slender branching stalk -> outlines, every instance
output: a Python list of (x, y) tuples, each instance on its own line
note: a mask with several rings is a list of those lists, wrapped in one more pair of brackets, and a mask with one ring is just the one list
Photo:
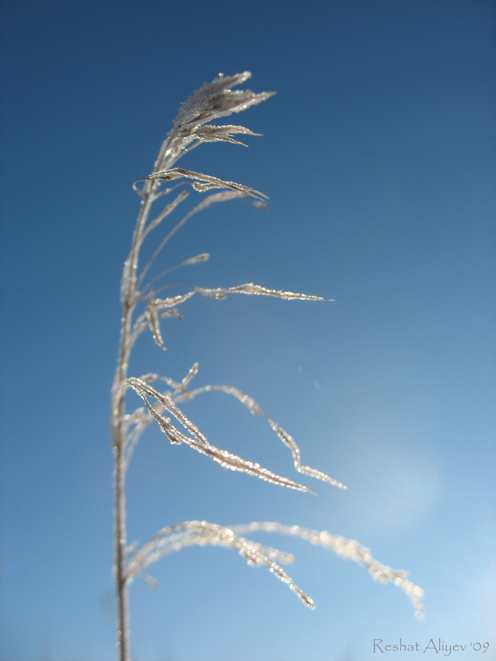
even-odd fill
[[(231, 386), (207, 385), (191, 390), (188, 385), (198, 371), (198, 363), (194, 364), (180, 382), (157, 374), (146, 374), (139, 377), (128, 377), (128, 363), (133, 346), (143, 331), (150, 330), (157, 346), (166, 351), (160, 328), (161, 319), (171, 317), (183, 319), (177, 308), (195, 295), (223, 299), (232, 294), (261, 295), (293, 300), (322, 301), (320, 297), (274, 290), (250, 283), (222, 288), (207, 289), (190, 285), (167, 282), (164, 277), (176, 269), (205, 261), (210, 255), (202, 254), (166, 268), (158, 275), (147, 280), (152, 265), (177, 231), (195, 214), (215, 203), (244, 198), (259, 207), (265, 207), (265, 195), (249, 187), (175, 166), (178, 160), (204, 142), (225, 142), (241, 144), (233, 135), (258, 135), (241, 126), (211, 124), (213, 120), (240, 112), (269, 98), (273, 93), (254, 93), (249, 90), (233, 91), (232, 88), (245, 82), (251, 74), (246, 72), (232, 76), (220, 76), (194, 93), (180, 109), (172, 128), (161, 148), (152, 173), (133, 185), (141, 200), (141, 207), (132, 239), (131, 249), (124, 266), (121, 285), (122, 319), (118, 362), (111, 395), (111, 432), (114, 456), (115, 520), (114, 566), (118, 608), (118, 649), (120, 661), (130, 661), (128, 585), (137, 575), (154, 584), (144, 571), (159, 558), (192, 545), (214, 545), (234, 549), (252, 566), (266, 566), (278, 578), (289, 586), (306, 606), (314, 608), (314, 603), (293, 581), (280, 565), (292, 562), (291, 555), (246, 539), (245, 534), (262, 532), (292, 535), (332, 550), (339, 555), (365, 566), (377, 581), (394, 583), (411, 598), (418, 616), (423, 615), (422, 590), (408, 580), (404, 571), (395, 571), (375, 560), (366, 548), (353, 541), (329, 534), (277, 523), (257, 522), (229, 527), (203, 521), (189, 521), (163, 528), (139, 550), (127, 544), (125, 484), (126, 474), (137, 442), (146, 427), (155, 420), (171, 444), (185, 444), (228, 469), (243, 472), (275, 484), (306, 492), (307, 487), (248, 460), (214, 446), (180, 408), (181, 403), (191, 400), (200, 394), (217, 391), (234, 396), (253, 414), (264, 417), (280, 439), (292, 453), (295, 470), (340, 488), (346, 488), (342, 483), (313, 468), (301, 464), (299, 448), (293, 438), (250, 397)], [(213, 191), (170, 227), (146, 264), (140, 266), (140, 252), (145, 238), (177, 210), (189, 194), (188, 189), (176, 190), (185, 184), (202, 194)], [(126, 407), (126, 392), (132, 389), (145, 404), (128, 413)], [(152, 207), (166, 196), (172, 196), (172, 201), (153, 216)], [(164, 298), (157, 295), (172, 287), (181, 292)], [(167, 388), (158, 390), (152, 384), (164, 383)]]

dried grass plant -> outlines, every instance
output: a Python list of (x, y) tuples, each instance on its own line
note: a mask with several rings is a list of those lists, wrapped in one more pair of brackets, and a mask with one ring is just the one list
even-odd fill
[[(118, 362), (111, 395), (111, 428), (114, 457), (115, 519), (114, 565), (118, 607), (118, 652), (120, 661), (130, 661), (130, 643), (128, 587), (133, 577), (140, 576), (149, 582), (153, 580), (145, 572), (154, 562), (171, 552), (193, 545), (214, 545), (237, 550), (250, 566), (265, 566), (291, 589), (306, 606), (314, 609), (314, 602), (293, 581), (280, 565), (291, 563), (293, 556), (250, 540), (245, 535), (259, 531), (293, 535), (329, 549), (346, 559), (355, 561), (367, 568), (374, 579), (383, 583), (392, 582), (405, 592), (413, 602), (417, 616), (423, 616), (422, 590), (407, 579), (406, 572), (392, 570), (373, 558), (368, 550), (355, 541), (330, 534), (272, 522), (257, 522), (227, 527), (204, 521), (187, 521), (163, 528), (140, 549), (127, 545), (125, 477), (136, 445), (146, 427), (155, 421), (172, 444), (185, 444), (230, 470), (241, 471), (274, 484), (306, 492), (307, 487), (213, 445), (180, 408), (181, 403), (214, 390), (221, 391), (240, 400), (251, 413), (265, 418), (279, 438), (291, 451), (296, 471), (341, 488), (345, 486), (322, 472), (301, 464), (299, 448), (293, 438), (250, 397), (231, 386), (209, 385), (190, 390), (190, 382), (198, 371), (198, 363), (194, 364), (181, 382), (153, 373), (135, 377), (128, 377), (128, 363), (133, 346), (144, 331), (150, 330), (157, 346), (166, 351), (160, 325), (162, 319), (173, 317), (180, 319), (179, 306), (196, 295), (222, 299), (231, 294), (262, 295), (292, 300), (321, 301), (320, 297), (270, 289), (250, 283), (225, 288), (207, 289), (184, 285), (182, 293), (162, 298), (169, 285), (165, 278), (173, 269), (205, 261), (210, 255), (201, 254), (166, 269), (158, 276), (147, 279), (151, 265), (181, 227), (195, 214), (215, 203), (242, 198), (250, 200), (257, 206), (264, 207), (266, 195), (246, 186), (176, 166), (181, 157), (203, 143), (220, 141), (243, 145), (234, 136), (257, 135), (240, 125), (212, 125), (213, 120), (243, 111), (268, 99), (274, 93), (254, 93), (249, 90), (232, 91), (233, 87), (243, 84), (252, 74), (246, 72), (232, 76), (220, 76), (195, 92), (181, 107), (170, 132), (162, 145), (152, 173), (133, 185), (141, 200), (141, 207), (132, 239), (131, 251), (124, 265), (121, 285), (122, 319)], [(179, 188), (189, 184), (198, 194), (210, 193), (171, 227), (159, 242), (148, 263), (140, 269), (140, 251), (147, 236), (160, 227), (188, 196), (188, 190)], [(130, 412), (126, 411), (126, 394), (132, 388), (145, 404)], [(152, 208), (159, 201), (166, 202), (164, 207), (153, 217)]]

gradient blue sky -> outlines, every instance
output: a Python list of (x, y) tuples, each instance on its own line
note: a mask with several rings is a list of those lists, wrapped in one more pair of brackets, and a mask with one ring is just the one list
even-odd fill
[[(295, 493), (222, 469), (185, 447), (171, 447), (156, 428), (147, 432), (138, 446), (129, 475), (129, 538), (146, 541), (159, 527), (192, 518), (227, 524), (276, 519), (357, 539), (385, 564), (409, 570), (412, 580), (425, 588), (426, 621), (416, 621), (409, 600), (395, 587), (375, 584), (364, 569), (294, 539), (258, 537), (297, 555), (290, 574), (318, 605), (312, 613), (264, 569), (249, 569), (234, 551), (192, 548), (161, 561), (151, 572), (161, 584), (155, 592), (139, 581), (131, 586), (132, 649), (136, 661), (370, 661), (374, 638), (427, 645), (431, 638), (450, 644), (491, 643), (484, 660), (496, 659), (495, 612), (495, 205), (495, 4), (485, 0), (348, 0), (344, 2), (212, 2), (3, 0), (2, 5), (2, 338), (1, 661), (105, 661), (115, 659), (112, 572), (112, 458), (108, 432), (109, 390), (115, 366), (120, 319), (119, 282), (139, 204), (130, 184), (148, 173), (182, 100), (218, 74), (252, 70), (254, 91), (277, 90), (277, 96), (235, 118), (264, 137), (249, 139), (249, 148), (210, 144), (190, 154), (182, 165), (250, 185), (271, 197), (267, 213), (240, 202), (213, 207), (190, 222), (171, 244), (161, 263), (166, 266), (207, 251), (212, 259), (180, 276), (201, 286), (227, 286), (248, 282), (335, 298), (335, 303), (303, 303), (234, 296), (227, 301), (193, 300), (183, 306), (184, 323), (174, 320), (163, 326), (166, 355), (144, 336), (132, 360), (131, 375), (157, 371), (179, 380), (196, 360), (201, 364), (196, 384), (227, 383), (250, 393), (300, 444), (303, 460), (349, 485), (347, 492), (305, 479), (318, 496)], [(296, 477), (289, 454), (266, 425), (230, 399), (215, 393), (184, 408), (213, 442), (290, 477)], [(455, 657), (469, 661), (480, 656), (468, 650)], [(430, 651), (411, 658), (435, 658)]]

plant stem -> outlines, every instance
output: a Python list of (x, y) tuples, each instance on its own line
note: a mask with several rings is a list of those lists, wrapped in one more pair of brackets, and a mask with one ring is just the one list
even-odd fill
[(123, 315), (121, 323), (121, 335), (118, 362), (112, 389), (111, 422), (111, 433), (115, 464), (114, 471), (115, 504), (114, 537), (114, 566), (117, 594), (118, 616), (117, 625), (118, 661), (130, 661), (130, 643), (128, 593), (125, 552), (127, 544), (125, 484), (126, 463), (125, 458), (126, 442), (123, 424), (125, 413), (125, 380), (127, 376), (128, 361), (131, 349), (130, 340), (133, 312), (136, 305), (136, 278), (139, 251), (143, 232), (153, 200), (154, 184), (145, 186), (143, 201), (134, 232), (131, 251), (126, 264), (129, 264), (129, 275), (125, 288), (125, 294), (123, 298)]
[(118, 657), (120, 661), (130, 661), (129, 648), (129, 617), (125, 559), (125, 550), (127, 543), (126, 518), (125, 483), (125, 443), (124, 430), (122, 425), (125, 412), (125, 404), (123, 384), (127, 374), (128, 344), (132, 312), (124, 301), (124, 313), (122, 321), (120, 350), (118, 363), (112, 391), (112, 411), (111, 415), (112, 439), (115, 465), (114, 470), (115, 505), (114, 538), (114, 566), (117, 594), (118, 615), (117, 628)]
[(126, 530), (125, 507), (125, 470), (123, 452), (119, 449), (114, 449), (116, 463), (115, 472), (115, 566), (118, 608), (118, 652), (120, 661), (130, 661), (129, 648), (129, 619), (127, 583), (125, 569)]

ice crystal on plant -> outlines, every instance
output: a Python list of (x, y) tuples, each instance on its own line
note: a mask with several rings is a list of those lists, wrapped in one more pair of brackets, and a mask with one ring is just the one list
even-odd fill
[[(406, 572), (393, 570), (374, 559), (366, 548), (354, 541), (330, 534), (277, 523), (259, 522), (228, 527), (202, 521), (189, 521), (163, 528), (139, 550), (135, 550), (137, 543), (127, 546), (125, 479), (136, 445), (145, 429), (155, 421), (172, 444), (188, 446), (230, 470), (243, 472), (277, 485), (307, 492), (307, 487), (211, 444), (200, 430), (183, 412), (180, 405), (190, 401), (200, 394), (217, 391), (234, 396), (254, 415), (264, 417), (278, 437), (291, 452), (295, 469), (300, 473), (342, 488), (347, 487), (320, 471), (301, 464), (301, 452), (293, 437), (268, 415), (254, 399), (229, 385), (205, 385), (189, 391), (189, 384), (199, 369), (195, 362), (181, 382), (154, 372), (135, 377), (128, 377), (128, 364), (133, 346), (143, 332), (149, 329), (157, 346), (166, 351), (160, 323), (167, 318), (183, 320), (178, 308), (197, 294), (221, 301), (231, 294), (262, 295), (290, 300), (323, 301), (323, 297), (271, 289), (251, 283), (225, 287), (205, 288), (182, 284), (183, 291), (162, 298), (157, 294), (174, 286), (164, 278), (176, 269), (201, 263), (210, 258), (206, 252), (169, 266), (158, 275), (149, 278), (150, 269), (174, 235), (191, 217), (215, 203), (241, 199), (265, 209), (267, 196), (248, 186), (175, 166), (182, 156), (203, 143), (222, 142), (244, 145), (233, 135), (259, 136), (243, 126), (210, 124), (216, 119), (238, 113), (271, 97), (273, 92), (255, 93), (249, 90), (232, 91), (251, 77), (249, 71), (231, 76), (221, 75), (195, 92), (181, 107), (161, 148), (152, 173), (136, 182), (134, 188), (142, 200), (129, 255), (124, 264), (121, 282), (121, 298), (123, 312), (118, 363), (112, 389), (111, 422), (115, 467), (115, 569), (118, 603), (118, 640), (120, 661), (130, 661), (129, 641), (128, 586), (135, 576), (142, 576), (152, 587), (157, 583), (144, 572), (150, 565), (168, 554), (190, 546), (212, 545), (236, 550), (250, 566), (264, 566), (291, 589), (305, 605), (314, 608), (314, 602), (294, 582), (280, 565), (292, 563), (292, 556), (244, 537), (245, 533), (267, 532), (295, 536), (328, 549), (367, 568), (374, 579), (380, 582), (392, 582), (411, 598), (418, 616), (423, 616), (422, 590), (407, 579)], [(185, 183), (201, 194), (217, 189), (221, 191), (208, 195), (170, 228), (145, 265), (140, 268), (140, 251), (146, 237), (157, 230), (188, 197), (188, 190), (183, 190), (155, 216), (151, 217), (152, 206)], [(145, 403), (129, 414), (126, 409), (126, 393), (131, 388)], [(168, 387), (163, 391), (150, 385), (161, 382)]]

